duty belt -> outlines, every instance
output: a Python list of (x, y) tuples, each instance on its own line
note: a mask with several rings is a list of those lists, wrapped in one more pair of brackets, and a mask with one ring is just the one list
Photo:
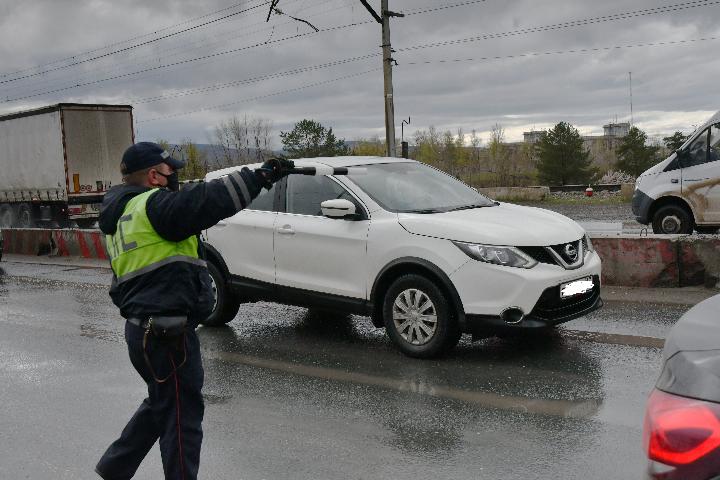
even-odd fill
[(134, 317), (126, 318), (127, 322), (128, 322), (132, 324), (141, 328), (146, 329), (148, 326), (149, 319), (145, 318), (146, 319), (142, 319)]

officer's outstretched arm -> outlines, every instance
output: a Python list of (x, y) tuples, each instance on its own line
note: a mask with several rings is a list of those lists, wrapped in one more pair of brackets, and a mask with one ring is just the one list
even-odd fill
[(180, 241), (197, 234), (214, 225), (221, 220), (230, 216), (247, 207), (259, 193), (262, 187), (267, 185), (267, 174), (261, 171), (252, 171), (245, 167), (226, 176), (211, 181), (190, 185), (177, 192), (160, 189), (148, 199), (146, 208), (149, 220), (158, 234), (169, 241)]

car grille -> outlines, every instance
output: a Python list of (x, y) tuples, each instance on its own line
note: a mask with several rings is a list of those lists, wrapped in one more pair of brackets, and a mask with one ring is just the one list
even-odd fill
[[(577, 268), (584, 263), (584, 255), (587, 250), (587, 243), (584, 238), (573, 242), (565, 243), (546, 247), (538, 246), (525, 246), (517, 248), (540, 263), (560, 266), (566, 269), (572, 269)], [(574, 259), (565, 248), (571, 245), (570, 252), (575, 251), (577, 255)]]
[(557, 263), (553, 256), (547, 251), (545, 247), (519, 247), (517, 248), (540, 263), (550, 264), (557, 265)]
[(552, 322), (556, 322), (561, 321), (565, 318), (573, 316), (586, 310), (593, 306), (597, 300), (600, 294), (600, 281), (597, 275), (593, 277), (594, 286), (592, 290), (583, 294), (567, 299), (560, 299), (560, 285), (546, 289), (540, 297), (530, 315), (542, 320)]

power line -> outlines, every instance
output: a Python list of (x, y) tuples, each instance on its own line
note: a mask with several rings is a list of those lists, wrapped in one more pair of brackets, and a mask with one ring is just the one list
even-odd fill
[(325, 85), (343, 80), (357, 77), (371, 73), (383, 69), (380, 67), (323, 81), (313, 83), (294, 88), (254, 97), (244, 99), (228, 103), (215, 105), (195, 110), (177, 113), (148, 119), (137, 122), (140, 123), (145, 123), (183, 116), (206, 111), (222, 109), (242, 103), (246, 103), (266, 98), (296, 92), (305, 89)]
[(590, 47), (586, 48), (539, 52), (532, 52), (512, 55), (492, 56), (468, 58), (446, 59), (408, 62), (404, 62), (403, 65), (422, 65), (440, 63), (453, 63), (483, 61), (511, 59), (570, 54), (577, 54), (616, 50), (621, 49), (647, 47), (670, 46), (694, 43), (705, 41), (718, 40), (720, 37), (706, 37), (702, 38), (683, 40), (654, 42), (620, 45), (605, 47)]
[(374, 58), (381, 54), (375, 53), (356, 57), (348, 58), (311, 66), (304, 67), (300, 67), (281, 72), (259, 76), (241, 80), (191, 89), (166, 95), (162, 95), (151, 97), (147, 97), (128, 101), (133, 104), (153, 103), (159, 101), (215, 91), (227, 88), (255, 83), (262, 81), (291, 76), (299, 74), (322, 69)]
[(9, 76), (47, 66), (53, 65), (67, 61), (74, 60), (77, 58), (120, 45), (136, 40), (157, 34), (204, 18), (235, 8), (244, 4), (246, 2), (241, 2), (225, 8), (183, 21), (177, 24), (167, 26), (159, 29), (152, 32), (143, 34), (97, 48), (61, 59), (42, 64), (16, 71), (0, 74), (0, 78)]
[(688, 2), (660, 7), (589, 18), (553, 24), (497, 33), (493, 33), (459, 39), (436, 42), (395, 49), (399, 52), (453, 45), (478, 41), (516, 36), (527, 34), (568, 28), (615, 21), (632, 18), (684, 10), (694, 8), (720, 4), (720, 0), (697, 0)]
[[(161, 57), (165, 59), (178, 56), (192, 51), (201, 49), (212, 45), (216, 45), (227, 41), (250, 36), (259, 33), (273, 29), (279, 26), (294, 24), (294, 21), (287, 21), (276, 25), (229, 37), (224, 37), (223, 40), (211, 42), (203, 41), (199, 42), (191, 48), (187, 48), (187, 45), (182, 45), (170, 48), (157, 53), (149, 54), (129, 60), (133, 67), (139, 67), (143, 65), (142, 60), (153, 59), (145, 62), (145, 65), (152, 64), (157, 66), (157, 59)], [(109, 74), (109, 73), (120, 71), (127, 66), (117, 62), (110, 68), (106, 68), (99, 70), (84, 71), (83, 76), (93, 72)], [(71, 74), (59, 79), (43, 78), (45, 79), (37, 79), (37, 86), (51, 82), (56, 83), (59, 81), (66, 80), (71, 77), (76, 77), (78, 74)], [(324, 10), (317, 15), (325, 15), (350, 6), (346, 3), (341, 6)], [(305, 8), (315, 8), (335, 0), (324, 0), (316, 4), (311, 5)], [(257, 25), (265, 25), (264, 21), (247, 25), (243, 28), (251, 27)], [(41, 89), (30, 90), (30, 93), (41, 92)], [(186, 50), (177, 53), (167, 54), (170, 52), (176, 52), (184, 49)], [(219, 34), (214, 37), (217, 38), (225, 34)], [(10, 95), (4, 95), (9, 98)]]
[(482, 3), (486, 2), (486, 0), (469, 0), (453, 4), (448, 4), (435, 7), (424, 8), (413, 10), (408, 11), (403, 13), (407, 16), (418, 14), (421, 14), (439, 11), (459, 7)]
[(217, 22), (261, 7), (267, 4), (267, 2), (262, 3), (216, 19), (212, 20), (175, 32), (165, 35), (143, 42), (90, 58), (73, 62), (65, 65), (22, 76), (7, 80), (1, 80), (0, 84), (10, 83), (16, 81), (41, 75), (55, 71), (68, 68), (107, 57), (113, 55), (131, 50), (165, 39), (179, 35)]
[[(104, 58), (127, 51), (187, 32), (269, 4), (265, 2), (241, 11), (186, 29), (108, 53), (55, 68), (7, 80), (0, 81), (0, 85), (15, 82), (20, 80), (38, 76)], [(486, 2), (486, 0), (468, 0), (458, 3), (445, 5), (438, 7), (420, 9), (408, 11), (407, 15), (415, 15), (429, 13), (442, 10)], [(79, 84), (63, 88), (5, 100), (7, 102), (36, 97), (48, 93), (54, 93), (80, 87), (125, 77), (126, 75), (111, 77), (107, 79)], [(310, 32), (296, 35), (265, 43), (270, 44), (302, 37), (310, 34), (327, 32), (372, 23), (372, 21), (363, 21), (322, 29), (317, 32)], [(235, 49), (218, 53), (222, 55), (264, 45), (264, 43), (258, 43), (245, 48)], [(206, 59), (208, 55), (189, 60), (192, 61)], [(166, 66), (175, 66), (184, 62), (177, 62)], [(144, 73), (150, 70), (144, 70), (139, 73)], [(135, 38), (141, 38), (150, 34), (146, 35)], [(90, 52), (102, 50), (102, 48)], [(68, 59), (77, 58), (73, 56)], [(213, 15), (212, 13), (203, 16)], [(341, 8), (346, 8), (346, 4)], [(117, 42), (121, 44), (127, 42)], [(173, 27), (165, 27), (168, 29)]]
[(82, 87), (99, 84), (109, 81), (128, 77), (172, 67), (186, 64), (201, 60), (213, 58), (254, 48), (267, 46), (278, 43), (301, 37), (334, 31), (369, 23), (373, 21), (368, 21), (364, 22), (359, 22), (320, 29), (319, 32), (306, 32), (270, 41), (262, 42), (251, 45), (205, 55), (168, 64), (151, 67), (128, 73), (108, 77), (101, 79), (77, 84), (33, 94), (10, 98), (6, 98), (5, 103), (17, 101), (36, 97), (48, 94), (56, 93)]

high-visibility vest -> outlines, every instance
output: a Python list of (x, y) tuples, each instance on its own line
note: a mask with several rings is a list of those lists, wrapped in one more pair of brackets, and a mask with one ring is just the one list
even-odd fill
[(172, 242), (161, 237), (154, 229), (146, 213), (146, 204), (148, 199), (156, 190), (152, 189), (132, 198), (127, 204), (117, 224), (117, 231), (111, 235), (106, 235), (106, 245), (111, 262), (111, 266), (119, 284), (174, 262), (185, 262), (202, 266), (206, 265), (206, 261), (199, 259), (197, 236), (192, 236), (179, 242)]

